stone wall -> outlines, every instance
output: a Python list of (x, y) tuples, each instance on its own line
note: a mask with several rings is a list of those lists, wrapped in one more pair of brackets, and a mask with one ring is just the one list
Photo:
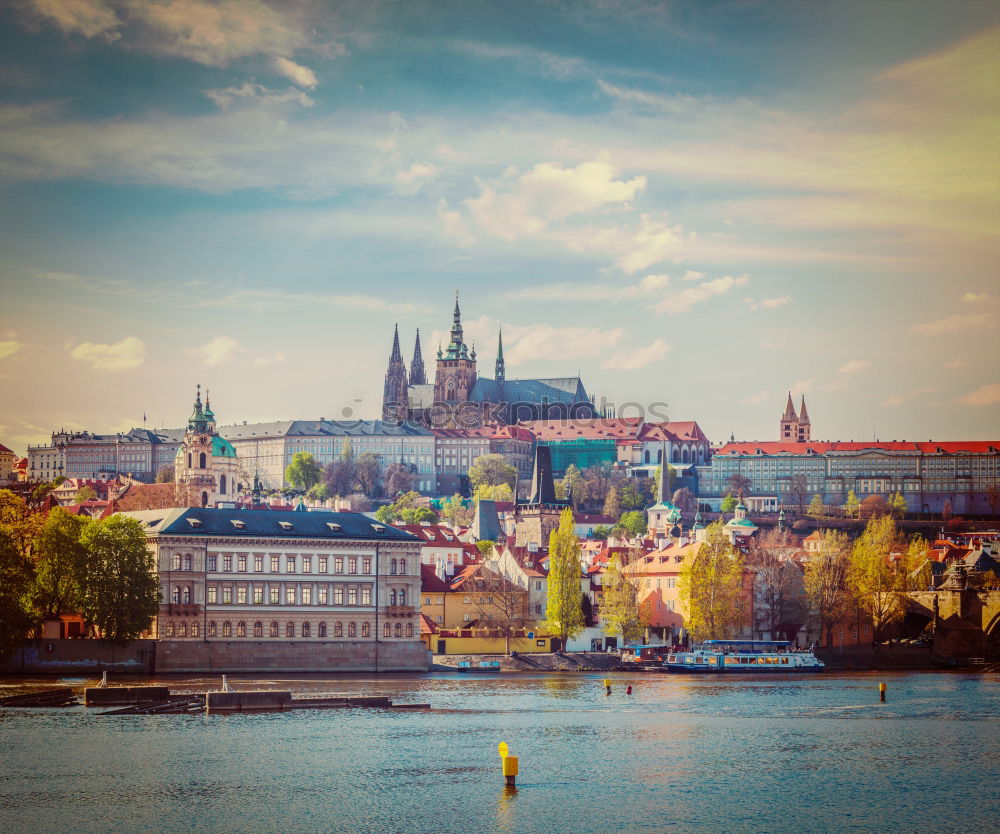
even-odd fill
[(263, 642), (251, 641), (182, 641), (160, 640), (156, 654), (156, 673), (294, 672), (370, 672), (427, 671), (426, 647), (419, 641), (363, 642), (337, 641), (326, 642), (312, 641)]
[(0, 663), (0, 674), (25, 674), (32, 673), (55, 674), (85, 673), (98, 674), (104, 671), (134, 674), (148, 674), (153, 670), (156, 647), (156, 640), (136, 640), (124, 646), (112, 644), (101, 640), (79, 639), (26, 639), (6, 660)]

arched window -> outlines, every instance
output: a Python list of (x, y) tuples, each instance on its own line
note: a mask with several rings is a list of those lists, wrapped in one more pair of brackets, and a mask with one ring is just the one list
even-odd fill
[(348, 623), (348, 637), (357, 637), (357, 632), (356, 623), (352, 621)]
[(192, 622), (190, 631), (191, 637), (196, 638), (199, 636), (199, 625), (196, 621)]
[(663, 449), (661, 448), (657, 450), (657, 463), (661, 463), (663, 460)]
[(301, 628), (302, 637), (306, 638), (311, 636), (311, 630), (310, 623), (304, 622)]
[(215, 621), (210, 621), (207, 628), (208, 632), (207, 636), (213, 638), (217, 636), (217, 626)]
[(181, 600), (180, 595), (181, 591), (179, 586), (174, 586), (171, 599), (174, 604), (179, 604)]
[(334, 625), (334, 637), (343, 637), (343, 626), (341, 622), (337, 621)]
[(180, 554), (174, 554), (172, 562), (172, 570), (181, 570), (182, 564), (182, 558)]
[(386, 622), (383, 625), (383, 636), (387, 638), (391, 636), (391, 627), (390, 623)]
[(277, 621), (273, 621), (270, 624), (270, 628), (269, 632), (271, 637), (276, 639), (279, 635), (279, 625)]
[(397, 622), (394, 627), (394, 636), (398, 638), (402, 636), (402, 628), (401, 624)]
[(688, 448), (686, 446), (682, 451), (682, 462), (686, 463), (690, 461), (690, 457)]
[(397, 575), (397, 563), (395, 559), (392, 559), (390, 563), (390, 575)]
[(201, 499), (202, 506), (203, 508), (208, 506), (209, 501), (207, 492), (203, 492)]
[(224, 621), (222, 629), (222, 637), (232, 637), (232, 627), (230, 621)]
[(226, 477), (224, 474), (220, 476), (220, 494), (225, 495), (226, 493), (226, 487), (227, 483), (226, 481)]
[(390, 606), (397, 606), (397, 593), (395, 589), (390, 589)]
[(323, 638), (327, 638), (327, 626), (325, 622), (320, 622), (318, 625), (318, 637)]
[(192, 558), (190, 554), (185, 554), (183, 557), (183, 570), (188, 571), (192, 571)]
[(406, 559), (400, 559), (399, 564), (399, 574), (406, 574)]
[(361, 636), (367, 638), (371, 636), (371, 630), (370, 623), (364, 622), (362, 625), (362, 629)]
[(286, 623), (286, 637), (294, 637), (294, 623), (290, 621)]
[(406, 635), (409, 639), (413, 637), (414, 633), (413, 622), (407, 623), (406, 628)]
[(649, 464), (650, 460), (650, 454), (648, 448), (644, 453), (644, 462)]
[(181, 588), (181, 602), (185, 604), (190, 604), (192, 600), (191, 599), (191, 590), (190, 586), (185, 586)]
[(263, 636), (263, 623), (259, 621), (254, 623), (253, 631), (254, 637), (259, 638)]
[(182, 622), (178, 624), (177, 631), (177, 637), (187, 637), (187, 628), (186, 623)]
[(237, 637), (246, 637), (246, 626), (245, 622), (240, 621), (237, 626)]
[(187, 467), (190, 469), (192, 466), (192, 455), (189, 451), (187, 458)]
[(204, 469), (206, 468), (206, 455), (203, 451), (199, 456), (199, 468)]
[(675, 463), (679, 462), (679, 457), (678, 450), (675, 448), (671, 450), (671, 463)]
[(405, 589), (400, 589), (398, 593), (398, 603), (401, 607), (406, 605), (406, 593)]

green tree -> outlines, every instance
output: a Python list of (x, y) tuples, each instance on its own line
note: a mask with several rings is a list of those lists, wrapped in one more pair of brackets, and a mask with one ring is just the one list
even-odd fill
[(720, 511), (723, 513), (729, 513), (734, 512), (738, 502), (736, 497), (731, 492), (727, 492), (720, 505)]
[(21, 552), (16, 537), (8, 526), (0, 524), (0, 659), (6, 658), (21, 639), (26, 636), (34, 621), (29, 605), (29, 595), (33, 577), (31, 564), (27, 557)]
[(30, 557), (33, 543), (43, 523), (43, 516), (32, 511), (24, 500), (10, 490), (0, 489), (0, 524), (6, 527), (13, 538), (20, 554), (25, 557)]
[(488, 540), (480, 540), (476, 542), (476, 546), (479, 551), (481, 556), (485, 559), (491, 556), (495, 547), (495, 542)]
[(477, 487), (474, 491), (474, 499), (490, 500), (502, 502), (512, 502), (514, 497), (511, 487), (506, 482), (495, 486), (492, 486), (484, 484)]
[(613, 486), (608, 490), (603, 507), (603, 514), (617, 521), (621, 514), (621, 506), (619, 498), (619, 492), (617, 486)]
[(175, 480), (175, 468), (173, 464), (168, 464), (159, 468), (154, 479), (156, 483), (173, 483)]
[(428, 507), (416, 507), (414, 508), (405, 508), (400, 511), (400, 517), (403, 523), (408, 524), (420, 524), (425, 522), (433, 524), (438, 523), (438, 517), (436, 513)]
[(84, 573), (86, 562), (86, 551), (80, 540), (83, 532), (89, 522), (88, 518), (69, 514), (60, 508), (53, 508), (49, 513), (34, 543), (33, 556), (36, 562), (36, 575), (32, 594), (35, 608), (43, 618), (57, 618), (60, 614), (78, 610), (80, 605), (80, 580)]
[(627, 511), (640, 510), (646, 507), (645, 497), (633, 478), (623, 485), (619, 492), (619, 500), (622, 510)]
[(861, 503), (853, 489), (850, 489), (848, 493), (846, 501), (843, 508), (847, 517), (856, 518), (859, 514)]
[(86, 485), (79, 488), (74, 495), (73, 503), (82, 503), (86, 501), (97, 499), (97, 493), (95, 489)]
[(591, 536), (594, 539), (606, 540), (611, 533), (611, 528), (605, 525), (596, 525), (593, 529)]
[(641, 605), (639, 582), (638, 578), (627, 570), (618, 553), (614, 553), (608, 563), (602, 582), (602, 598), (600, 606), (600, 617), (604, 632), (610, 636), (621, 636), (623, 644), (635, 643), (641, 639), (648, 623)]
[(474, 510), (470, 507), (467, 507), (463, 498), (459, 493), (455, 493), (452, 497), (441, 502), (441, 516), (444, 521), (452, 526), (467, 526), (472, 523)]
[(584, 627), (584, 618), (581, 603), (581, 570), (579, 541), (574, 532), (573, 512), (569, 507), (562, 511), (558, 528), (549, 535), (549, 572), (547, 586), (547, 607), (546, 612), (547, 628), (560, 639), (564, 651), (568, 640), (580, 633)]
[(329, 491), (327, 485), (324, 483), (315, 483), (307, 492), (307, 497), (314, 501), (321, 502), (326, 501), (329, 497)]
[(517, 480), (517, 471), (515, 467), (509, 464), (503, 456), (498, 454), (486, 454), (476, 458), (467, 473), (471, 485), (475, 489), (485, 485), (494, 487), (505, 483), (513, 490)]
[(322, 474), (322, 470), (311, 453), (300, 451), (295, 453), (292, 460), (285, 469), (285, 480), (294, 488), (301, 491), (307, 491), (320, 481)]
[(896, 518), (903, 518), (908, 510), (908, 504), (901, 492), (897, 492), (892, 497), (890, 503), (893, 513)]
[(381, 506), (377, 508), (374, 514), (376, 520), (384, 524), (391, 524), (400, 518), (400, 514), (398, 513), (394, 504), (390, 503)]
[(695, 552), (687, 557), (682, 565), (678, 585), (680, 598), (686, 613), (686, 626), (696, 641), (734, 636), (745, 621), (745, 600), (743, 590), (743, 558), (732, 546), (722, 523), (717, 521), (706, 528), (705, 537)]
[(95, 625), (104, 638), (113, 642), (124, 643), (137, 638), (150, 627), (158, 611), (160, 594), (158, 579), (142, 526), (134, 519), (116, 514), (105, 520), (91, 522), (82, 533), (80, 540), (87, 553), (81, 584), (81, 610), (87, 621)]
[(849, 582), (850, 564), (850, 547), (846, 532), (827, 530), (823, 534), (818, 552), (805, 563), (804, 584), (812, 615), (821, 632), (826, 638), (826, 645), (831, 648), (834, 628), (847, 614), (852, 600)]
[(906, 553), (903, 558), (903, 568), (904, 574), (903, 578), (905, 590), (926, 590), (932, 586), (933, 574), (928, 553), (928, 545), (925, 539), (917, 532), (910, 540)]
[(353, 473), (354, 477), (354, 484), (361, 493), (370, 496), (375, 495), (378, 489), (381, 476), (381, 465), (376, 455), (370, 452), (365, 452), (359, 456), (354, 463)]
[(646, 535), (648, 529), (646, 515), (642, 511), (634, 510), (622, 514), (619, 520), (619, 524), (633, 537)]
[(586, 500), (587, 494), (586, 482), (582, 474), (576, 465), (571, 463), (567, 466), (564, 474), (563, 483), (566, 496), (571, 500), (574, 509), (579, 510), (583, 505)]
[(813, 497), (807, 510), (807, 515), (816, 519), (823, 517), (825, 510), (821, 496), (816, 493)]
[(863, 532), (854, 543), (851, 553), (849, 581), (854, 596), (858, 603), (871, 617), (876, 640), (880, 639), (885, 628), (904, 615), (904, 600), (900, 592), (902, 587), (899, 564), (904, 547), (894, 519), (888, 515), (870, 517)]

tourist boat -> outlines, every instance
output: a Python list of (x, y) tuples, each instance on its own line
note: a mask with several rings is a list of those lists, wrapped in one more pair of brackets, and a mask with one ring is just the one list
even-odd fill
[(501, 672), (501, 665), (499, 660), (480, 661), (476, 662), (466, 660), (460, 661), (456, 669), (459, 672)]
[(713, 673), (822, 672), (826, 665), (817, 658), (812, 650), (793, 650), (790, 641), (720, 640), (709, 640), (689, 651), (669, 653), (661, 668), (669, 672)]

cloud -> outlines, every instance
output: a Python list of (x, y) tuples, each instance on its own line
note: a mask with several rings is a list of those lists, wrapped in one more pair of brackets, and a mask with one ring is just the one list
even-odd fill
[(204, 90), (204, 95), (224, 110), (235, 102), (244, 102), (255, 106), (279, 104), (290, 102), (296, 102), (305, 107), (310, 107), (315, 103), (306, 93), (293, 89), (282, 92), (275, 91), (256, 83), (247, 81), (240, 85), (226, 88)]
[(688, 312), (697, 304), (727, 293), (733, 288), (745, 285), (748, 280), (746, 276), (733, 277), (727, 276), (704, 282), (695, 287), (689, 287), (660, 301), (654, 308), (657, 313), (676, 314)]
[(897, 395), (893, 395), (888, 397), (881, 403), (885, 406), (897, 406), (901, 405), (905, 401), (904, 397)]
[(942, 363), (942, 367), (949, 369), (959, 369), (964, 368), (969, 366), (969, 363), (963, 360), (950, 360)]
[(317, 78), (314, 72), (309, 68), (294, 62), (284, 57), (276, 57), (273, 62), (275, 69), (294, 83), (301, 87), (311, 90), (317, 86), (318, 82)]
[(287, 355), (282, 352), (277, 352), (270, 355), (264, 355), (255, 357), (251, 362), (252, 365), (258, 367), (268, 366), (278, 364), (284, 364), (287, 360)]
[(954, 314), (941, 319), (916, 325), (911, 328), (911, 332), (921, 334), (934, 335), (991, 328), (995, 322), (995, 317), (994, 313), (984, 313)]
[(0, 359), (8, 358), (18, 353), (23, 346), (21, 342), (14, 340), (7, 340), (3, 341), (0, 341)]
[(211, 297), (200, 298), (191, 306), (215, 308), (238, 309), (248, 312), (271, 312), (277, 310), (326, 307), (341, 311), (413, 313), (427, 308), (424, 304), (399, 301), (362, 293), (348, 295), (300, 292), (269, 289), (242, 289)]
[(112, 8), (102, 0), (29, 0), (30, 5), (39, 15), (53, 23), (66, 34), (80, 34), (87, 38), (91, 38), (102, 35), (113, 41), (120, 35), (116, 32), (122, 23)]
[(688, 270), (681, 276), (681, 280), (690, 282), (702, 280), (705, 276), (705, 273), (692, 270)]
[(804, 379), (796, 380), (791, 387), (791, 390), (801, 394), (808, 392), (814, 387), (814, 380), (810, 378), (808, 379)]
[(765, 309), (774, 309), (788, 304), (792, 300), (790, 296), (779, 296), (781, 297), (766, 298), (758, 301), (752, 298), (744, 299), (750, 306), (750, 310)]
[(851, 360), (839, 367), (836, 372), (838, 375), (845, 376), (852, 375), (872, 365), (869, 360)]
[(966, 405), (978, 406), (981, 405), (992, 405), (1000, 402), (1000, 384), (988, 384), (957, 398), (956, 402)]
[(663, 339), (657, 338), (650, 344), (640, 348), (620, 350), (604, 361), (601, 367), (606, 369), (625, 370), (634, 370), (646, 367), (651, 364), (664, 358), (671, 348)]
[(506, 299), (580, 301), (611, 301), (640, 300), (649, 301), (658, 296), (662, 290), (669, 287), (671, 280), (668, 274), (649, 274), (636, 283), (609, 282), (588, 284), (568, 281), (527, 287), (515, 290), (505, 291), (502, 296)]
[(769, 393), (768, 389), (764, 389), (739, 400), (739, 402), (746, 404), (761, 404), (767, 400)]
[(237, 354), (243, 350), (238, 341), (230, 337), (224, 336), (219, 336), (193, 349), (188, 350), (187, 354), (198, 358), (206, 365), (214, 366), (226, 363), (234, 359)]
[(136, 337), (127, 337), (113, 344), (100, 344), (89, 342), (84, 342), (70, 349), (70, 356), (74, 359), (88, 363), (94, 370), (115, 371), (129, 370), (137, 367), (142, 364), (146, 356), (146, 350), (143, 342)]
[(981, 304), (986, 302), (989, 298), (988, 294), (984, 293), (965, 292), (960, 298), (961, 302), (972, 304)]
[(664, 260), (678, 255), (682, 246), (682, 227), (678, 226), (671, 227), (666, 223), (652, 219), (649, 215), (642, 215), (639, 228), (632, 237), (627, 251), (616, 260), (616, 264), (626, 273), (631, 274), (645, 269)]
[(408, 169), (400, 170), (396, 175), (397, 190), (404, 194), (416, 194), (425, 183), (439, 174), (441, 169), (437, 166), (426, 162), (418, 162), (412, 164)]

